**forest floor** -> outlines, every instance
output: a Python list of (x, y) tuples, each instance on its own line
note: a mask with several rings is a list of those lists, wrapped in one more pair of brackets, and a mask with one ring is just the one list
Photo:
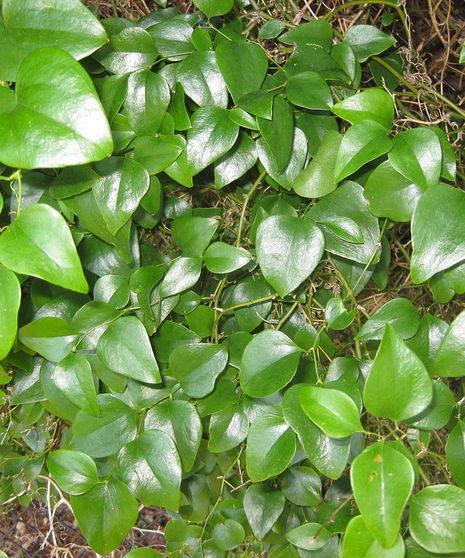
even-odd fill
[[(447, 100), (465, 111), (465, 78), (464, 65), (459, 63), (459, 55), (465, 27), (465, 6), (463, 0), (403, 0), (398, 3), (406, 17), (406, 27), (396, 17), (389, 29), (395, 36), (407, 63), (404, 86), (412, 85), (418, 91), (428, 90), (435, 101), (427, 103), (413, 99), (409, 102), (410, 121), (416, 124), (441, 123), (452, 126)], [(52, 512), (45, 503), (34, 500), (30, 506), (11, 505), (0, 517), (0, 548), (11, 558), (46, 558), (50, 557), (95, 558), (96, 554), (87, 547), (68, 507), (63, 505), (56, 510), (51, 524), (50, 517)], [(267, 19), (274, 18), (298, 24), (332, 13), (332, 22), (343, 34), (354, 23), (367, 23), (380, 26), (386, 13), (394, 13), (392, 8), (381, 3), (337, 0), (246, 0), (240, 3), (248, 5), (239, 10), (251, 37), (255, 37), (259, 28)], [(151, 547), (162, 551), (163, 539), (161, 533), (168, 519), (163, 510), (150, 507), (141, 509), (138, 525), (117, 551), (111, 554), (115, 558), (120, 558), (133, 548)], [(137, 19), (160, 6), (153, 0), (83, 0), (85, 4), (96, 7), (102, 17), (116, 16)], [(463, 122), (454, 135), (459, 168), (458, 186), (465, 187), (464, 142), (465, 127)], [(192, 11), (194, 7), (190, 0), (168, 0), (168, 6), (175, 6), (182, 12)], [(404, 280), (407, 272), (401, 262), (397, 267), (400, 282)], [(270, 40), (266, 46), (272, 51), (277, 46)], [(441, 311), (445, 316), (450, 312), (446, 304)], [(405, 242), (408, 243), (408, 227), (405, 227)], [(395, 250), (393, 256), (393, 268), (397, 264)]]

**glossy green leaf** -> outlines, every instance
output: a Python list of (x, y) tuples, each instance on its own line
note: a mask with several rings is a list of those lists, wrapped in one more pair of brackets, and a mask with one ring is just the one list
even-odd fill
[(465, 193), (459, 189), (446, 185), (438, 185), (427, 190), (420, 198), (415, 208), (412, 220), (412, 244), (411, 275), (413, 283), (420, 283), (430, 278), (435, 274), (465, 260), (465, 232), (461, 224), (465, 216)]
[(273, 526), (283, 511), (285, 503), (285, 498), (282, 492), (264, 484), (252, 484), (246, 491), (244, 495), (243, 502), (244, 510), (249, 524), (255, 536), (259, 539), (263, 539)]
[(72, 430), (71, 448), (85, 453), (96, 458), (105, 457), (116, 454), (126, 444), (133, 440), (137, 436), (136, 412), (114, 396), (107, 394), (102, 394), (97, 396), (101, 416), (95, 416), (83, 411), (79, 411), (73, 423)]
[(329, 252), (364, 265), (377, 260), (376, 255), (380, 251), (379, 240), (380, 233), (378, 220), (370, 212), (366, 206), (366, 201), (363, 194), (363, 188), (355, 182), (348, 181), (313, 205), (307, 213), (308, 217), (316, 221), (324, 234), (325, 240), (325, 249)]
[(218, 227), (218, 223), (215, 219), (195, 216), (184, 216), (178, 217), (172, 222), (171, 232), (174, 240), (186, 256), (201, 257), (209, 244)]
[(71, 351), (78, 337), (78, 332), (73, 325), (59, 318), (51, 317), (43, 317), (29, 323), (19, 329), (18, 334), (20, 341), (27, 347), (33, 351), (37, 352), (46, 359), (54, 362), (58, 362), (64, 359)]
[(322, 499), (321, 491), (322, 485), (319, 474), (309, 467), (303, 466), (295, 466), (286, 470), (283, 476), (282, 485), (282, 490), (287, 500), (297, 505), (314, 507), (320, 503)]
[(0, 261), (3, 265), (16, 272), (41, 278), (54, 284), (79, 292), (87, 293), (88, 287), (71, 234), (65, 221), (58, 212), (49, 206), (41, 204), (35, 204), (23, 211), (8, 228), (0, 235)]
[(352, 124), (358, 124), (368, 120), (377, 122), (390, 131), (394, 117), (394, 103), (391, 95), (382, 89), (372, 88), (344, 99), (332, 107), (331, 111), (341, 118), (348, 121)]
[(345, 306), (341, 298), (337, 297), (332, 297), (327, 303), (325, 309), (325, 317), (329, 327), (335, 330), (342, 330), (349, 326), (353, 321), (355, 317), (355, 310), (348, 311)]
[(439, 181), (442, 165), (442, 154), (441, 145), (437, 135), (431, 130), (427, 128), (416, 128), (401, 132), (394, 138), (392, 151), (389, 154), (389, 160), (394, 168), (413, 183), (424, 189), (430, 186), (435, 186)]
[(390, 548), (395, 545), (399, 535), (402, 514), (413, 488), (415, 475), (410, 461), (398, 451), (382, 443), (378, 442), (369, 446), (353, 461), (351, 472), (351, 483), (357, 505), (361, 513), (364, 522), (375, 539), (385, 548)]
[(181, 62), (176, 69), (176, 79), (181, 84), (186, 95), (189, 97), (199, 106), (215, 105), (222, 108), (227, 108), (228, 102), (228, 94), (225, 82), (216, 62), (215, 53), (209, 50), (192, 53)]
[(16, 337), (18, 321), (18, 315), (21, 299), (21, 291), (20, 284), (15, 274), (11, 271), (4, 268), (0, 268), (0, 321), (2, 325), (0, 331), (0, 360), (4, 359), (10, 351)]
[(360, 418), (358, 408), (352, 399), (345, 393), (336, 389), (332, 389), (312, 386), (308, 386), (301, 389), (299, 393), (299, 401), (302, 408), (312, 421), (327, 435), (333, 438), (344, 438), (356, 432), (361, 432), (363, 429), (360, 422)]
[(210, 420), (208, 449), (214, 453), (218, 453), (228, 451), (237, 446), (247, 437), (249, 426), (247, 417), (242, 409), (238, 405), (234, 405), (225, 409), (212, 414)]
[(52, 47), (48, 47), (34, 51), (23, 60), (18, 74), (16, 86), (16, 106), (9, 112), (0, 114), (0, 161), (9, 166), (23, 168), (50, 167), (60, 167), (96, 161), (108, 156), (114, 148), (108, 123), (92, 82), (82, 66), (65, 51)]
[(251, 255), (247, 250), (230, 245), (223, 242), (215, 242), (208, 247), (203, 257), (204, 259), (205, 265), (210, 272), (222, 274), (232, 272), (243, 267), (251, 260)]
[(199, 108), (193, 115), (192, 120), (192, 128), (188, 130), (187, 139), (187, 162), (192, 174), (196, 174), (226, 153), (234, 144), (238, 136), (239, 128), (230, 118), (227, 110), (216, 106), (208, 106)]
[(391, 324), (401, 339), (407, 339), (413, 337), (418, 330), (419, 324), (419, 318), (417, 309), (408, 299), (399, 297), (389, 301), (380, 308), (364, 323), (357, 334), (356, 338), (362, 340), (381, 340), (387, 323)]
[(257, 231), (256, 241), (257, 259), (264, 277), (281, 296), (285, 296), (299, 286), (313, 271), (322, 257), (324, 248), (324, 238), (320, 229), (310, 221), (295, 217), (283, 215), (269, 217), (260, 224)]
[(143, 548), (137, 548), (124, 555), (124, 558), (162, 558), (163, 555), (157, 551), (148, 547)]
[(410, 180), (395, 170), (390, 161), (384, 161), (370, 174), (365, 187), (364, 194), (369, 203), (369, 208), (372, 213), (379, 217), (386, 217), (396, 221), (406, 222), (411, 220), (415, 206), (423, 191)]
[(433, 380), (433, 397), (431, 403), (423, 412), (407, 421), (412, 427), (422, 430), (438, 430), (446, 426), (450, 420), (456, 404), (453, 394), (447, 385), (443, 382), (439, 380)]
[(312, 110), (328, 110), (333, 104), (331, 92), (325, 80), (318, 74), (314, 72), (305, 72), (293, 75), (289, 78), (286, 89), (288, 100), (293, 104), (297, 106)]
[(0, 79), (10, 81), (16, 81), (18, 69), (22, 61), (29, 53), (38, 48), (58, 45), (78, 60), (87, 56), (107, 42), (106, 33), (102, 26), (86, 7), (78, 0), (52, 0), (45, 3), (39, 3), (34, 0), (25, 0), (19, 3), (13, 0), (5, 0), (2, 4), (2, 23), (0, 27), (0, 47), (4, 55), (0, 68)]
[(111, 370), (140, 381), (153, 384), (162, 382), (158, 366), (155, 359), (148, 335), (140, 320), (132, 316), (126, 316), (113, 321), (100, 338), (97, 345), (97, 353), (99, 357)]
[(88, 543), (95, 552), (103, 555), (111, 552), (118, 547), (135, 523), (138, 515), (138, 503), (126, 485), (119, 480), (112, 478), (97, 485), (85, 494), (71, 497), (71, 505), (77, 521)]
[(390, 419), (396, 422), (419, 414), (431, 403), (433, 393), (431, 380), (423, 363), (412, 350), (408, 348), (392, 325), (388, 323), (385, 328), (383, 337), (365, 384), (363, 398), (366, 409), (373, 415)]
[(246, 456), (246, 466), (248, 474), (252, 482), (259, 482), (275, 476), (279, 474), (285, 470), (294, 456), (296, 448), (296, 443), (295, 434), (279, 415), (275, 414), (264, 414), (256, 418), (251, 425), (247, 439)]
[(444, 337), (437, 352), (433, 370), (435, 375), (446, 377), (460, 377), (465, 375), (463, 367), (465, 360), (465, 353), (463, 349), (463, 344), (465, 336), (465, 312), (461, 312), (451, 324)]
[(301, 196), (309, 198), (325, 196), (336, 189), (337, 183), (334, 177), (335, 165), (340, 145), (343, 137), (335, 130), (329, 130), (320, 145), (312, 160), (306, 168), (302, 170), (295, 180), (293, 186), (295, 192)]
[(465, 423), (460, 419), (448, 435), (445, 451), (447, 462), (447, 466), (459, 486), (464, 487), (465, 485), (465, 470), (464, 466), (465, 458)]
[(215, 187), (221, 188), (240, 178), (249, 170), (254, 166), (257, 160), (256, 143), (244, 132), (240, 132), (239, 137), (234, 147), (220, 159), (216, 161), (214, 169), (215, 177)]
[(176, 17), (170, 17), (164, 21), (160, 22), (155, 25), (148, 27), (148, 31), (152, 38), (156, 47), (161, 55), (166, 57), (169, 61), (177, 61), (181, 60), (194, 51), (193, 44), (191, 38), (193, 31), (192, 25)]
[(245, 537), (245, 533), (244, 529), (240, 523), (232, 519), (227, 519), (223, 522), (217, 523), (213, 529), (213, 539), (217, 547), (226, 551), (231, 550), (240, 545)]
[(256, 44), (234, 41), (221, 41), (216, 48), (216, 58), (218, 66), (234, 101), (237, 104), (240, 98), (248, 93), (258, 91), (263, 83), (268, 67), (268, 62), (267, 57), (263, 49)]
[(194, 257), (182, 257), (174, 261), (160, 285), (160, 294), (163, 298), (175, 295), (190, 288), (196, 284), (200, 276), (201, 270), (201, 262), (200, 258)]
[(99, 410), (95, 386), (90, 365), (87, 359), (81, 354), (75, 353), (71, 353), (55, 367), (53, 374), (53, 378), (58, 388), (63, 392), (66, 397), (81, 409), (93, 415), (99, 415)]
[(330, 534), (324, 527), (324, 526), (318, 523), (306, 523), (299, 526), (286, 533), (287, 540), (299, 548), (309, 551), (315, 551), (323, 547), (329, 541)]
[(266, 397), (285, 387), (292, 379), (296, 372), (300, 359), (300, 349), (284, 333), (271, 329), (258, 333), (245, 348), (240, 365), (240, 382), (243, 392), (252, 397)]
[(252, 331), (263, 322), (271, 309), (272, 303), (271, 299), (272, 291), (267, 282), (261, 277), (256, 278), (250, 277), (237, 283), (235, 287), (232, 289), (231, 296), (227, 304), (232, 306), (251, 302), (255, 300), (270, 297), (270, 300), (248, 305), (234, 310), (234, 316), (241, 331), (246, 332)]
[(189, 471), (193, 466), (200, 444), (202, 436), (202, 424), (195, 406), (186, 401), (169, 400), (151, 407), (147, 413), (144, 426), (146, 430), (153, 429), (159, 430), (166, 433), (173, 439), (176, 445), (180, 456), (184, 471)]
[(83, 494), (93, 488), (99, 482), (97, 468), (95, 463), (87, 454), (71, 450), (56, 450), (49, 453), (46, 463), (50, 474), (64, 492), (73, 495)]
[(228, 353), (225, 347), (219, 345), (204, 343), (194, 343), (183, 345), (178, 347), (171, 353), (169, 363), (170, 371), (179, 381), (185, 393), (192, 397), (201, 398), (207, 395), (213, 391), (216, 380), (218, 376), (225, 368), (228, 360)]
[(132, 144), (134, 147), (134, 157), (136, 161), (142, 164), (151, 176), (165, 170), (177, 160), (185, 148), (185, 140), (179, 136), (173, 135), (159, 135), (157, 136), (145, 136), (137, 137)]
[(462, 527), (465, 521), (465, 491), (458, 487), (449, 485), (439, 484), (424, 488), (413, 497), (410, 503), (409, 528), (413, 539), (421, 546), (432, 553), (444, 553), (465, 552), (465, 532)]
[(327, 51), (329, 51), (332, 44), (333, 36), (333, 30), (330, 24), (323, 19), (318, 19), (320, 20), (313, 21), (295, 26), (280, 37), (280, 41), (289, 45), (295, 44), (298, 46), (311, 44), (318, 45)]
[(91, 189), (96, 184), (99, 179), (99, 176), (90, 165), (82, 165), (78, 166), (73, 166), (64, 168), (60, 175), (56, 178), (54, 180), (50, 189), (53, 196), (57, 199), (64, 199), (84, 192)]
[(174, 442), (169, 435), (162, 431), (156, 430), (147, 430), (136, 439), (123, 447), (118, 454), (117, 459), (120, 471), (123, 479), (136, 497), (147, 506), (162, 506), (170, 510), (178, 511), (180, 501), (181, 464), (177, 449)]
[(371, 56), (379, 54), (383, 52), (396, 43), (395, 38), (386, 34), (375, 27), (370, 25), (353, 25), (346, 34), (344, 40), (352, 49), (358, 61), (363, 62)]
[(335, 177), (336, 181), (340, 181), (354, 173), (364, 165), (369, 162), (383, 155), (392, 149), (392, 141), (387, 135), (386, 129), (380, 123), (370, 120), (366, 120), (361, 123), (353, 125), (348, 129), (341, 142), (335, 166)]
[(194, 0), (195, 6), (201, 11), (209, 18), (226, 14), (232, 9), (233, 5), (233, 0)]
[(323, 431), (314, 424), (306, 414), (300, 405), (299, 394), (305, 384), (297, 384), (286, 391), (283, 398), (283, 413), (286, 421), (296, 433), (311, 463), (319, 472), (328, 477), (334, 479), (340, 477), (346, 465), (349, 456), (350, 442), (350, 438), (343, 438), (337, 439), (328, 437)]
[(128, 89), (125, 104), (125, 109), (130, 123), (136, 134), (140, 136), (156, 134), (159, 130), (169, 105), (170, 101), (170, 90), (168, 85), (161, 75), (147, 70), (131, 74), (128, 79)]
[(278, 172), (282, 172), (288, 164), (292, 152), (294, 133), (294, 119), (292, 109), (290, 104), (280, 97), (276, 96), (274, 99), (272, 116), (271, 120), (263, 118), (257, 118), (258, 126), (264, 140), (268, 146), (276, 163), (276, 168)]
[(261, 27), (259, 31), (259, 36), (258, 34), (259, 39), (272, 39), (277, 37), (285, 27), (285, 24), (282, 20), (272, 19), (265, 22)]
[(367, 528), (362, 516), (355, 516), (348, 524), (345, 533), (342, 545), (342, 558), (404, 558), (405, 552), (403, 539), (399, 535), (394, 545), (387, 549), (382, 547), (380, 543), (376, 540)]

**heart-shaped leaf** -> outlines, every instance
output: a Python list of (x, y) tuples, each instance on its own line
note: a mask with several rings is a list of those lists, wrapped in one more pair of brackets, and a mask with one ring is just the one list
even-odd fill
[(383, 548), (377, 540), (376, 540), (368, 529), (361, 515), (357, 516), (350, 520), (346, 528), (342, 545), (342, 558), (404, 558), (405, 554), (405, 550), (403, 540), (399, 534), (394, 545), (388, 549)]
[(353, 462), (351, 470), (351, 482), (357, 505), (362, 515), (363, 520), (373, 536), (384, 548), (391, 548), (398, 540), (402, 514), (407, 502), (414, 484), (415, 476), (413, 468), (409, 460), (399, 452), (383, 443), (375, 443), (364, 450)]
[(417, 331), (419, 326), (419, 318), (417, 309), (408, 299), (399, 297), (389, 301), (376, 311), (363, 325), (357, 334), (356, 338), (362, 340), (378, 340), (382, 339), (386, 323), (390, 323), (402, 339), (407, 339), (413, 337)]
[(92, 81), (81, 65), (68, 53), (58, 48), (48, 47), (34, 51), (25, 58), (18, 73), (16, 88), (16, 106), (9, 112), (0, 114), (0, 161), (9, 166), (28, 169), (40, 167), (59, 167), (82, 164), (100, 160), (110, 155), (113, 149), (113, 143), (109, 126)]
[(256, 238), (257, 258), (264, 277), (281, 296), (285, 296), (301, 284), (313, 271), (321, 259), (324, 249), (324, 237), (320, 229), (310, 221), (296, 217), (284, 215), (270, 217), (264, 220), (258, 228)]
[(375, 27), (371, 25), (353, 25), (346, 34), (344, 41), (346, 43), (351, 47), (358, 61), (361, 62), (365, 61), (369, 57), (383, 52), (392, 46), (396, 41), (394, 37), (388, 35)]
[(61, 489), (67, 493), (73, 495), (83, 494), (93, 488), (98, 483), (98, 473), (96, 464), (87, 454), (71, 450), (55, 450), (49, 454), (46, 461), (48, 470)]
[(379, 123), (389, 130), (391, 128), (394, 117), (394, 103), (392, 97), (385, 90), (373, 88), (351, 96), (337, 103), (331, 110), (338, 116), (348, 121), (352, 124), (357, 124), (367, 120), (371, 120)]
[(2, 325), (0, 331), (0, 361), (5, 358), (13, 345), (16, 335), (17, 329), (18, 315), (21, 299), (21, 290), (19, 281), (15, 274), (11, 271), (4, 268), (0, 268), (0, 321)]
[(264, 484), (254, 484), (249, 487), (244, 495), (243, 503), (246, 516), (254, 534), (257, 538), (261, 539), (267, 534), (283, 511), (285, 503), (285, 498), (282, 492)]
[(462, 311), (451, 324), (443, 338), (436, 355), (436, 358), (433, 369), (435, 375), (446, 377), (461, 377), (465, 375), (465, 352), (464, 348), (465, 338), (465, 312)]
[(88, 287), (70, 231), (63, 217), (52, 207), (42, 204), (34, 204), (23, 211), (7, 229), (0, 235), (0, 262), (6, 267), (18, 273), (35, 276), (65, 288), (84, 293), (88, 292)]

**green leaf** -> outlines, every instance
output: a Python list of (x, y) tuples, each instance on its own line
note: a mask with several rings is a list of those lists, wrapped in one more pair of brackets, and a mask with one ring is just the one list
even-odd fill
[(20, 341), (27, 347), (33, 351), (37, 352), (46, 359), (54, 362), (58, 362), (64, 359), (70, 352), (76, 341), (79, 333), (73, 325), (59, 318), (51, 317), (44, 317), (33, 321), (19, 329), (18, 334)]
[(343, 42), (347, 43), (351, 47), (358, 61), (363, 62), (371, 56), (379, 54), (383, 52), (395, 44), (395, 38), (386, 34), (375, 27), (370, 25), (353, 25), (347, 32)]
[(84, 192), (91, 189), (96, 184), (99, 179), (99, 176), (90, 165), (82, 165), (78, 166), (65, 167), (58, 177), (54, 179), (50, 191), (54, 198), (59, 199), (64, 199)]
[(210, 420), (208, 449), (213, 453), (219, 453), (228, 451), (237, 446), (247, 437), (249, 426), (247, 417), (241, 407), (234, 405), (225, 409), (212, 414)]
[(329, 252), (365, 265), (377, 260), (376, 255), (380, 250), (379, 241), (380, 234), (378, 220), (367, 209), (362, 187), (354, 182), (348, 181), (313, 205), (307, 213), (308, 217), (318, 222), (325, 236), (325, 249)]
[(361, 513), (364, 522), (375, 539), (385, 548), (389, 548), (396, 544), (399, 534), (402, 514), (408, 500), (414, 484), (415, 476), (413, 468), (409, 460), (398, 451), (382, 443), (377, 442), (365, 449), (353, 462), (351, 470), (351, 483), (357, 505)]
[(284, 333), (271, 329), (258, 333), (245, 348), (240, 365), (240, 382), (243, 392), (252, 397), (267, 397), (285, 387), (293, 378), (299, 365), (301, 351)]
[(169, 435), (175, 442), (181, 459), (184, 471), (188, 471), (192, 469), (200, 444), (202, 437), (202, 424), (196, 409), (192, 404), (186, 401), (169, 400), (151, 407), (147, 413), (144, 426), (146, 430), (153, 429), (159, 430)]
[(97, 353), (99, 357), (111, 370), (140, 381), (152, 384), (162, 382), (161, 377), (146, 330), (138, 318), (131, 316), (126, 316), (113, 321), (100, 338), (97, 345)]
[(335, 180), (338, 182), (354, 173), (364, 165), (369, 162), (388, 152), (392, 147), (392, 141), (387, 135), (387, 131), (382, 125), (377, 122), (366, 120), (359, 124), (352, 125), (347, 131), (343, 137), (336, 160), (335, 171)]
[(324, 527), (324, 526), (318, 523), (306, 523), (299, 526), (286, 533), (287, 540), (299, 548), (309, 551), (315, 551), (323, 547), (329, 541), (330, 534)]
[(438, 135), (428, 128), (414, 128), (416, 129), (405, 130), (394, 137), (392, 150), (389, 154), (389, 160), (394, 168), (413, 183), (424, 189), (435, 185), (439, 182), (442, 165), (442, 150)]
[(285, 23), (280, 20), (272, 19), (265, 22), (261, 27), (259, 31), (258, 38), (261, 39), (273, 39), (277, 37), (282, 31), (285, 27)]
[(222, 242), (215, 242), (208, 247), (204, 255), (204, 259), (205, 265), (210, 272), (223, 274), (237, 270), (244, 266), (251, 260), (251, 256), (249, 252), (242, 248), (238, 248)]
[(315, 425), (305, 413), (300, 404), (299, 397), (300, 391), (304, 388), (304, 384), (297, 384), (286, 391), (283, 398), (283, 413), (286, 421), (296, 433), (312, 465), (321, 473), (329, 478), (336, 479), (340, 477), (346, 465), (349, 456), (350, 442), (350, 438), (333, 439), (327, 436)]
[(179, 217), (172, 222), (171, 232), (173, 239), (186, 256), (201, 257), (209, 244), (218, 227), (218, 221), (213, 218), (209, 218), (188, 215)]
[(227, 108), (228, 104), (228, 93), (225, 82), (216, 62), (215, 53), (209, 50), (192, 53), (181, 62), (178, 65), (176, 69), (176, 79), (181, 84), (186, 95), (192, 99), (199, 107), (210, 105), (214, 105), (223, 108)]
[(320, 20), (313, 21), (295, 26), (280, 37), (280, 41), (286, 44), (290, 45), (294, 44), (298, 46), (311, 44), (318, 45), (327, 51), (329, 51), (331, 47), (333, 38), (333, 30), (330, 24), (323, 19), (318, 19)]
[(459, 486), (464, 487), (465, 485), (465, 470), (463, 466), (465, 458), (465, 423), (461, 420), (459, 420), (450, 433), (447, 440), (445, 451), (447, 462), (447, 466)]
[(239, 126), (232, 121), (227, 110), (216, 106), (207, 106), (199, 108), (195, 111), (192, 117), (192, 126), (187, 133), (187, 163), (193, 175), (198, 173), (210, 164), (219, 158), (232, 148), (238, 136), (239, 130)]
[(97, 164), (95, 168), (101, 178), (93, 187), (93, 194), (98, 207), (110, 233), (114, 236), (118, 231), (130, 218), (139, 205), (141, 200), (148, 190), (150, 182), (150, 177), (142, 164), (127, 157), (111, 157)]
[(332, 389), (312, 386), (308, 386), (301, 389), (299, 393), (299, 401), (302, 408), (309, 417), (324, 433), (333, 438), (343, 438), (352, 435), (353, 433), (363, 431), (360, 421), (359, 412), (357, 407), (353, 400), (345, 393), (336, 389)]
[(225, 14), (229, 12), (233, 7), (233, 0), (194, 0), (194, 5), (208, 17), (209, 19), (216, 16), (220, 16)]
[(125, 108), (127, 116), (132, 127), (138, 136), (151, 135), (156, 134), (159, 130), (170, 103), (170, 88), (162, 76), (146, 69), (145, 71), (133, 73), (128, 77), (128, 86), (127, 95), (125, 101)]
[(163, 555), (156, 551), (148, 547), (144, 548), (140, 547), (142, 548), (137, 548), (124, 555), (124, 558), (163, 558)]
[(179, 380), (181, 386), (185, 393), (191, 397), (201, 398), (207, 395), (213, 391), (216, 380), (218, 376), (225, 368), (228, 360), (228, 352), (224, 346), (205, 343), (194, 343), (179, 346), (171, 353), (169, 363), (170, 370), (174, 376)]
[(153, 65), (157, 57), (158, 53), (154, 41), (148, 32), (136, 26), (129, 26), (110, 36), (110, 43), (104, 46), (96, 52), (93, 56), (106, 70), (115, 74), (122, 75), (127, 73), (145, 69)]
[(190, 288), (196, 284), (200, 276), (201, 270), (201, 262), (200, 258), (194, 257), (182, 257), (176, 260), (175, 259), (160, 285), (160, 295), (164, 298), (177, 294)]
[(355, 310), (347, 311), (347, 310), (341, 298), (337, 297), (332, 297), (327, 303), (325, 309), (325, 317), (329, 328), (336, 330), (342, 330), (349, 326), (353, 321), (355, 317)]
[(226, 519), (224, 522), (218, 523), (213, 527), (213, 539), (217, 547), (226, 551), (231, 550), (240, 545), (245, 537), (245, 533), (244, 529), (240, 523), (232, 519)]
[(285, 498), (282, 492), (264, 484), (252, 484), (246, 491), (244, 495), (243, 502), (244, 510), (249, 524), (255, 536), (259, 539), (263, 539), (273, 526), (283, 511), (285, 503)]
[(344, 99), (332, 107), (332, 112), (341, 118), (348, 121), (352, 124), (360, 124), (367, 120), (376, 121), (390, 131), (394, 117), (394, 103), (391, 95), (383, 89), (372, 88)]
[(138, 503), (126, 485), (119, 480), (111, 478), (97, 485), (85, 494), (71, 497), (71, 505), (78, 524), (88, 543), (95, 552), (103, 555), (111, 552), (119, 546), (135, 523), (138, 515)]
[(410, 418), (420, 413), (427, 408), (432, 399), (432, 384), (426, 368), (419, 358), (404, 342), (391, 324), (387, 323), (381, 343), (375, 357), (365, 385), (363, 397), (365, 406), (369, 413), (379, 417), (389, 418), (395, 422)]
[(450, 325), (439, 347), (433, 369), (434, 374), (437, 376), (458, 378), (465, 375), (465, 352), (464, 348), (465, 336), (465, 312), (461, 312)]
[(415, 208), (412, 220), (412, 241), (411, 278), (414, 283), (420, 283), (430, 278), (435, 274), (449, 268), (465, 259), (465, 230), (461, 225), (465, 218), (465, 192), (448, 185), (438, 185), (427, 190), (420, 198)]
[(321, 502), (322, 498), (321, 492), (322, 488), (322, 483), (319, 474), (309, 467), (301, 466), (296, 466), (286, 470), (283, 476), (282, 485), (282, 490), (287, 500), (299, 506), (307, 506), (312, 507), (316, 506)]
[(277, 172), (282, 172), (288, 164), (292, 152), (294, 133), (294, 118), (291, 105), (281, 97), (275, 96), (273, 104), (272, 120), (258, 117), (257, 119), (259, 130), (271, 152), (276, 163), (276, 168)]
[(321, 259), (324, 249), (324, 238), (320, 229), (310, 221), (292, 216), (282, 215), (267, 218), (258, 227), (256, 238), (257, 259), (264, 277), (281, 296), (287, 295), (301, 284), (313, 271)]
[(34, 50), (23, 60), (18, 74), (16, 86), (16, 106), (9, 112), (0, 114), (0, 161), (9, 166), (29, 169), (39, 167), (60, 167), (97, 161), (111, 154), (113, 145), (109, 126), (91, 79), (79, 63), (63, 50), (51, 47)]
[(92, 373), (91, 367), (87, 359), (81, 354), (71, 353), (55, 367), (53, 374), (53, 379), (59, 389), (63, 392), (66, 397), (81, 409), (93, 415), (99, 415), (99, 410), (95, 386)]
[(178, 511), (180, 502), (181, 464), (177, 449), (171, 437), (163, 431), (155, 430), (147, 430), (136, 439), (123, 447), (118, 454), (117, 459), (122, 478), (129, 487), (134, 495), (146, 506), (161, 506), (173, 511)]
[[(255, 300), (271, 296), (273, 292), (266, 281), (261, 277), (250, 277), (238, 282), (231, 292), (231, 298), (228, 298), (228, 305), (234, 306), (240, 304), (249, 303)], [(271, 298), (270, 300), (248, 305), (234, 310), (234, 316), (238, 324), (240, 330), (244, 332), (251, 332), (259, 326), (267, 316), (272, 306)]]
[(391, 300), (386, 303), (373, 314), (362, 326), (356, 336), (357, 339), (364, 340), (381, 340), (387, 323), (391, 324), (401, 339), (407, 339), (413, 337), (418, 330), (419, 326), (419, 318), (417, 309), (408, 299), (399, 297)]
[(257, 160), (256, 143), (244, 132), (240, 132), (239, 137), (234, 147), (220, 159), (216, 161), (214, 168), (215, 178), (215, 187), (222, 188), (241, 177), (254, 166)]
[(86, 293), (88, 288), (70, 231), (63, 217), (55, 210), (49, 206), (41, 204), (34, 204), (23, 211), (7, 229), (0, 235), (0, 262), (6, 267), (18, 273), (35, 276), (57, 285), (79, 292)]
[(365, 187), (364, 194), (369, 203), (369, 208), (372, 213), (379, 217), (386, 217), (396, 221), (407, 222), (411, 220), (415, 206), (423, 191), (410, 180), (395, 170), (390, 161), (385, 161), (379, 165), (375, 169), (369, 176)]
[(421, 546), (432, 553), (444, 553), (465, 552), (465, 532), (462, 527), (465, 521), (465, 491), (459, 487), (439, 484), (434, 486), (428, 486), (419, 492), (411, 499), (410, 506), (409, 527), (412, 538)]
[(165, 170), (179, 158), (185, 148), (185, 139), (177, 135), (158, 135), (156, 136), (146, 136), (136, 137), (132, 144), (134, 147), (134, 157), (138, 162), (142, 164), (150, 175), (155, 175)]
[(19, 3), (14, 0), (5, 0), (2, 4), (2, 14), (3, 20), (0, 26), (0, 48), (4, 55), (0, 67), (0, 79), (10, 81), (16, 81), (18, 69), (23, 59), (31, 52), (39, 48), (58, 45), (78, 60), (87, 56), (108, 41), (104, 28), (86, 7), (78, 0), (51, 0), (46, 3), (33, 0), (25, 0)]
[(309, 198), (320, 197), (324, 196), (336, 189), (337, 184), (334, 178), (334, 173), (337, 156), (342, 139), (342, 137), (336, 130), (329, 130), (320, 145), (312, 160), (306, 168), (302, 170), (295, 180), (293, 186), (295, 192), (300, 196)]
[(16, 337), (18, 321), (18, 315), (21, 299), (21, 291), (20, 284), (15, 274), (8, 269), (0, 268), (0, 321), (2, 325), (0, 331), (0, 360), (2, 360), (8, 355)]
[(342, 558), (404, 558), (405, 553), (404, 542), (400, 535), (392, 547), (388, 549), (383, 548), (377, 540), (373, 536), (367, 528), (362, 516), (355, 516), (349, 523), (346, 529), (342, 545)]
[(317, 73), (309, 71), (293, 75), (288, 80), (286, 90), (288, 100), (293, 104), (297, 106), (312, 110), (329, 110), (333, 105), (333, 101), (330, 89), (325, 80)]
[(296, 443), (295, 434), (279, 415), (273, 414), (263, 414), (255, 419), (251, 425), (247, 439), (246, 456), (246, 464), (247, 472), (252, 482), (257, 482), (262, 481), (280, 474), (286, 469), (294, 456), (296, 448)]
[(137, 432), (137, 419), (135, 411), (114, 396), (107, 394), (102, 394), (97, 396), (101, 415), (97, 417), (82, 410), (78, 412), (72, 426), (71, 448), (80, 451), (96, 458), (105, 457), (116, 454), (126, 444), (135, 439)]
[(95, 486), (99, 481), (97, 467), (93, 460), (85, 453), (69, 450), (56, 450), (49, 453), (46, 463), (50, 474), (64, 492), (73, 495), (78, 495), (87, 492)]
[(268, 60), (264, 50), (260, 46), (250, 43), (226, 40), (219, 43), (216, 49), (216, 60), (225, 82), (235, 104), (238, 104), (239, 99), (248, 93), (254, 92), (259, 90), (265, 78), (268, 67)]

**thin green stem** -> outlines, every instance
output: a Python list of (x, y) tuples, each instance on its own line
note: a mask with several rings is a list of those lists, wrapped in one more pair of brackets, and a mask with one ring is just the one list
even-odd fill
[(238, 229), (235, 245), (236, 247), (240, 247), (241, 242), (245, 216), (248, 204), (250, 200), (253, 196), (256, 190), (266, 174), (266, 171), (262, 171), (250, 189), (248, 193), (244, 196), (244, 200), (243, 205), (241, 212)]
[(275, 329), (280, 330), (281, 328), (293, 313), (299, 304), (299, 301), (295, 301), (292, 305), (288, 311), (281, 319), (278, 323)]
[(238, 309), (250, 306), (275, 299), (278, 295), (277, 293), (270, 295), (249, 301), (237, 304), (224, 309), (222, 309), (222, 313), (224, 314)]

